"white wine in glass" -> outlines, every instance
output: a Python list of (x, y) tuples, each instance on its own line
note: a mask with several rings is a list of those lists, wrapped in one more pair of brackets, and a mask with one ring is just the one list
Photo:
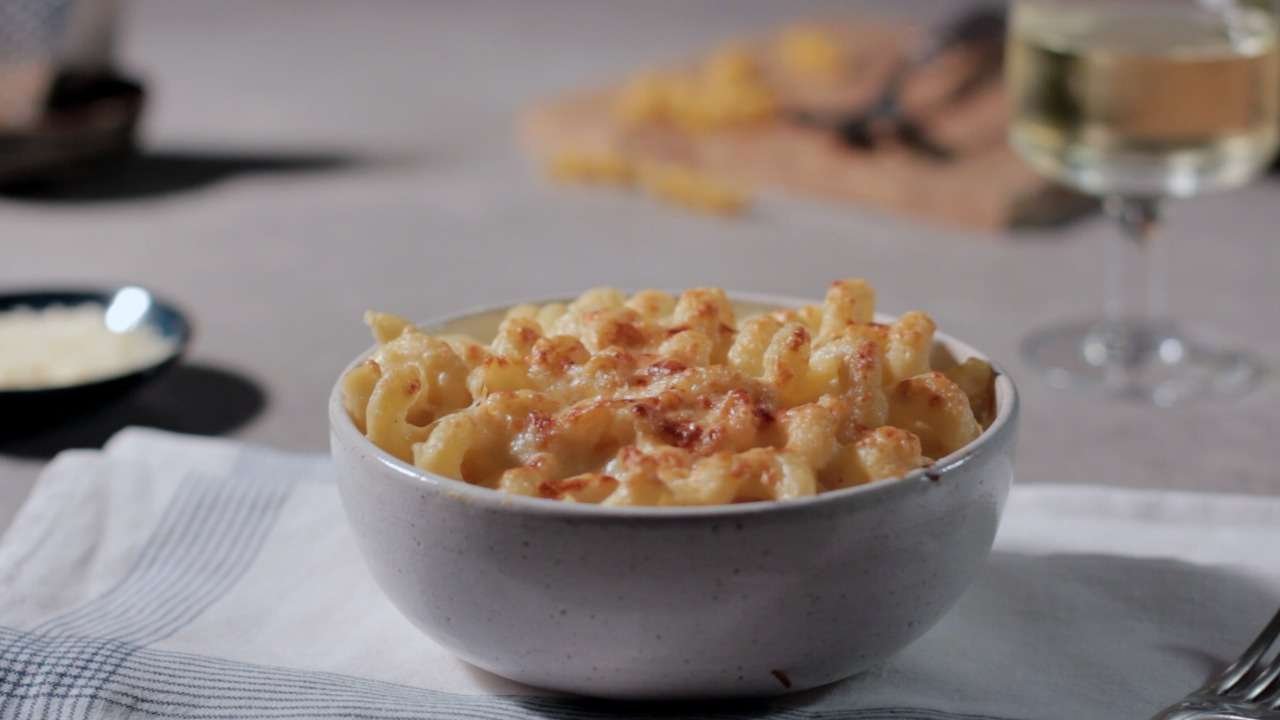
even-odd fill
[(1161, 199), (1237, 187), (1253, 179), (1271, 160), (1280, 132), (1280, 62), (1275, 15), (1234, 0), (1022, 0), (1015, 4), (1010, 24), (1007, 76), (1014, 112), (1010, 142), (1037, 171), (1087, 193), (1100, 196), (1123, 230), (1110, 244), (1105, 262), (1106, 297), (1102, 319), (1038, 331), (1023, 345), (1030, 361), (1046, 371), (1052, 384), (1096, 383), (1116, 393), (1162, 405), (1211, 394), (1237, 395), (1250, 387), (1260, 371), (1250, 357), (1187, 340), (1165, 314), (1164, 277), (1151, 266), (1159, 241), (1151, 237), (1158, 219)]

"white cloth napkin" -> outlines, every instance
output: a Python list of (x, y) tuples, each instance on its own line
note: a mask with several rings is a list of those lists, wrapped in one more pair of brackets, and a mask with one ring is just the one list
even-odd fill
[(928, 634), (882, 668), (834, 686), (773, 701), (673, 705), (627, 704), (551, 696), (495, 677), (457, 661), (401, 618), (368, 577), (346, 525), (325, 456), (296, 455), (146, 430), (127, 430), (100, 451), (67, 451), (50, 464), (0, 546), (0, 719), (79, 718), (504, 718), (713, 717), (718, 718), (996, 720), (1144, 719), (1186, 692), (1245, 646), (1280, 602), (1280, 498), (1144, 492), (1092, 487), (1021, 486), (1014, 490), (994, 553), (984, 573), (951, 613)]

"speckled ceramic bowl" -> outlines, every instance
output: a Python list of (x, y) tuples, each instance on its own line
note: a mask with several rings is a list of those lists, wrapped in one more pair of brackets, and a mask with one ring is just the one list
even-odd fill
[[(509, 495), (423, 472), (384, 453), (360, 434), (343, 410), (337, 385), (330, 399), (331, 445), (339, 488), (351, 524), (374, 578), (402, 613), (430, 637), (474, 665), (515, 680), (551, 689), (615, 698), (681, 698), (780, 694), (833, 682), (881, 662), (927, 631), (956, 601), (987, 558), (1013, 476), (1017, 399), (1013, 383), (1002, 372), (997, 379), (997, 419), (979, 439), (928, 468), (905, 476), (799, 500), (692, 508), (605, 508)], [(424, 325), (482, 335), (495, 329), (501, 311), (476, 311)], [(735, 301), (747, 306), (794, 306), (799, 300), (736, 294)], [(937, 340), (960, 359), (980, 354), (940, 333)]]

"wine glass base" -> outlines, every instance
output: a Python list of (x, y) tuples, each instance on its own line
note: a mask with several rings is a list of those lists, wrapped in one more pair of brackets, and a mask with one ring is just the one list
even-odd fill
[(1186, 338), (1171, 323), (1084, 321), (1054, 326), (1038, 331), (1024, 340), (1022, 350), (1027, 361), (1042, 372), (1050, 385), (1059, 389), (1089, 387), (1111, 396), (1162, 407), (1207, 399), (1240, 397), (1255, 386), (1265, 371), (1263, 364), (1247, 354), (1197, 343)]

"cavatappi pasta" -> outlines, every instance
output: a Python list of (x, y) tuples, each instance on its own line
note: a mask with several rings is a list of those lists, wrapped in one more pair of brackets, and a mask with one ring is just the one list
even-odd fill
[(864, 280), (833, 282), (823, 303), (738, 319), (723, 289), (689, 289), (677, 297), (651, 289), (629, 296), (610, 288), (591, 289), (570, 303), (512, 307), (488, 345), (461, 335), (428, 335), (400, 317), (372, 311), (365, 316), (379, 347), (342, 378), (345, 407), (358, 429), (383, 450), (426, 471), (515, 494), (607, 505), (701, 505), (795, 498), (905, 474), (974, 440), (994, 418), (994, 373), (987, 363), (973, 359), (932, 369), (934, 322), (926, 313), (908, 312), (889, 325), (873, 322), (874, 290)]

